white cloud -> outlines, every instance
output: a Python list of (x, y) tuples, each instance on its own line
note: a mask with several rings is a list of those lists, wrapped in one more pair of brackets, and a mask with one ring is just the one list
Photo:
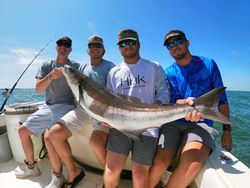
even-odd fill
[[(11, 88), (16, 81), (17, 79), (39, 52), (33, 49), (25, 48), (11, 48), (13, 49), (9, 49), (0, 52), (0, 60), (1, 64), (4, 64), (3, 69), (5, 70), (1, 72), (0, 78), (0, 86), (2, 87)], [(38, 69), (41, 65), (43, 62), (48, 60), (47, 57), (43, 57), (41, 53), (33, 62), (31, 66), (27, 69), (27, 71), (19, 82), (18, 87), (34, 88), (35, 84), (35, 75)]]
[[(39, 52), (33, 49), (25, 48), (21, 48), (23, 49), (11, 49), (9, 55), (11, 58), (12, 56), (12, 61), (13, 59), (15, 63), (23, 65), (28, 65), (36, 56)], [(39, 58), (39, 56), (38, 56), (34, 61), (33, 63), (36, 64), (40, 64), (46, 60), (44, 59)]]
[(95, 23), (91, 21), (89, 21), (88, 24), (88, 29), (93, 32), (93, 35), (97, 35)]

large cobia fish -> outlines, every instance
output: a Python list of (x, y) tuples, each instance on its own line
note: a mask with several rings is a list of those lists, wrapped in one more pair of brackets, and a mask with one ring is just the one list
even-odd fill
[(187, 113), (195, 109), (201, 112), (203, 118), (208, 119), (226, 124), (230, 124), (229, 119), (218, 112), (218, 102), (222, 93), (225, 92), (225, 87), (217, 88), (209, 92), (194, 100), (194, 105), (191, 106), (184, 104), (153, 105), (141, 103), (139, 99), (114, 93), (106, 89), (102, 86), (88, 77), (80, 73), (80, 72), (69, 66), (64, 66), (64, 74), (73, 93), (80, 104), (90, 116), (100, 121), (105, 122), (111, 126), (125, 133), (139, 132), (150, 127), (159, 127), (164, 124), (185, 117)]

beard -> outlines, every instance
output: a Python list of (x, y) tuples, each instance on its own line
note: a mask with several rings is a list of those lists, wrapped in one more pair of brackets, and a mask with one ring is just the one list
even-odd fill
[(176, 60), (180, 60), (183, 59), (186, 55), (187, 53), (184, 54), (184, 53), (180, 54), (177, 54), (172, 57)]
[(137, 56), (138, 56), (139, 52), (139, 50), (137, 49), (135, 50), (128, 50), (121, 53), (123, 57), (128, 59), (133, 58)]
[(184, 49), (186, 50), (176, 49), (176, 51), (172, 52), (171, 55), (175, 60), (180, 60), (184, 58), (188, 53), (188, 50)]
[(58, 56), (63, 57), (67, 57), (68, 56), (70, 52), (69, 51), (64, 49), (59, 49), (61, 50), (57, 50), (58, 54)]
[(94, 54), (90, 55), (92, 59), (102, 59), (103, 55), (101, 54), (95, 54), (93, 55)]

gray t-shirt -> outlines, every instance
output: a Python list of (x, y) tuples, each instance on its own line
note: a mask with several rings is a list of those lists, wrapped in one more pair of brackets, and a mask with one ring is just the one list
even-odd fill
[[(61, 78), (54, 80), (51, 83), (46, 90), (45, 95), (46, 104), (49, 105), (50, 105), (61, 103), (74, 105), (74, 97), (72, 92), (69, 86), (68, 85), (65, 77), (61, 77)], [(43, 64), (38, 71), (36, 77), (41, 79), (45, 77), (47, 75), (55, 68), (59, 68), (64, 66), (65, 64), (61, 64), (56, 63), (55, 59), (50, 62), (44, 62)], [(74, 67), (76, 69), (80, 68), (79, 67), (79, 64), (73, 61), (68, 60), (68, 61), (66, 64), (67, 65)]]
[(105, 87), (106, 85), (107, 76), (111, 68), (113, 68), (115, 65), (111, 62), (106, 60), (102, 60), (104, 61), (100, 64), (96, 66), (94, 66), (89, 63), (85, 64), (80, 66), (78, 70), (82, 73), (100, 84)]

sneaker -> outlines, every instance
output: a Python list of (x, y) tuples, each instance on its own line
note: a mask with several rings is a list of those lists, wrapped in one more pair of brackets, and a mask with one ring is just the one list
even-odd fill
[(63, 174), (62, 173), (59, 175), (57, 175), (52, 172), (52, 178), (51, 182), (44, 188), (61, 188), (62, 186), (65, 182), (65, 178)]
[(41, 173), (39, 169), (36, 160), (35, 163), (32, 165), (28, 165), (26, 161), (24, 161), (25, 163), (25, 169), (23, 170), (21, 169), (15, 172), (16, 178), (22, 179), (24, 178), (36, 176), (39, 176)]

